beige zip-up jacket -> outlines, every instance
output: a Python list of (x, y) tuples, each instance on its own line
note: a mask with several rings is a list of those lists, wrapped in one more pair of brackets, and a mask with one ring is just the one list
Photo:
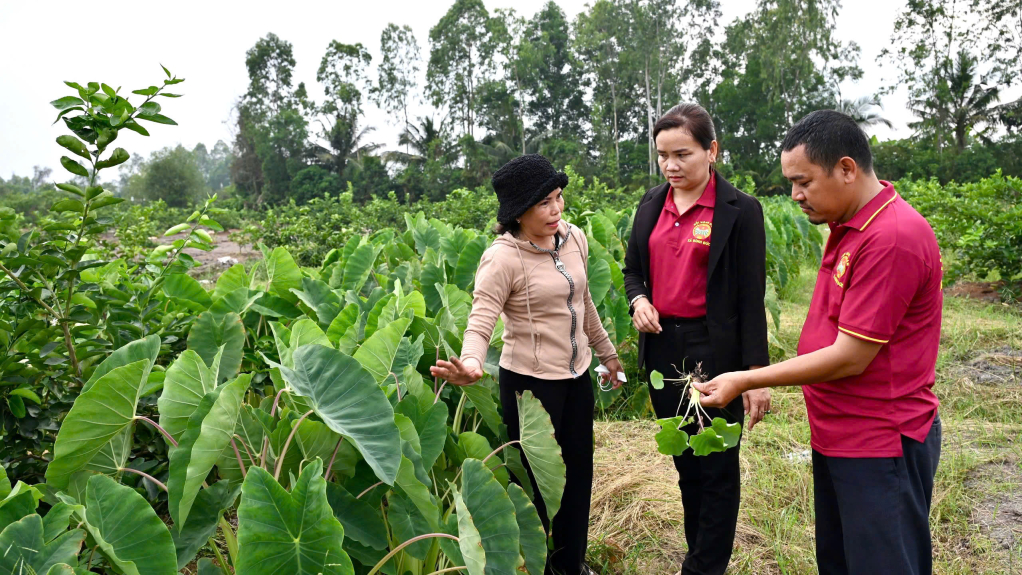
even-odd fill
[(483, 366), (489, 344), (498, 316), (504, 320), (503, 344), (499, 366), (516, 373), (549, 380), (571, 379), (587, 372), (591, 361), (591, 346), (602, 363), (617, 358), (617, 353), (602, 324), (589, 292), (587, 266), (588, 252), (587, 238), (580, 229), (562, 221), (559, 228), (560, 244), (556, 252), (541, 249), (508, 233), (498, 237), (482, 256), (476, 275), (472, 306), (462, 347), (462, 360), (475, 359)]

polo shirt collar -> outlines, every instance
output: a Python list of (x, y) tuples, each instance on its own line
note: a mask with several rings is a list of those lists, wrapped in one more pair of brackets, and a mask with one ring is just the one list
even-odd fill
[(864, 231), (871, 222), (887, 207), (897, 198), (897, 194), (894, 189), (893, 184), (882, 180), (879, 182), (885, 186), (882, 191), (873, 198), (848, 221), (842, 226), (853, 228), (859, 231)]
[[(716, 184), (717, 176), (715, 171), (711, 169), (711, 174), (707, 184), (703, 192), (694, 205), (711, 208), (715, 208), (716, 192)], [(669, 184), (668, 187), (663, 209), (668, 212), (676, 216), (681, 216), (673, 199), (673, 194)]]

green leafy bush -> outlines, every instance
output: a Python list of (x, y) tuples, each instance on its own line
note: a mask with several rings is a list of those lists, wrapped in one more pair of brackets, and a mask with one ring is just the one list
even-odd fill
[(895, 187), (901, 195), (927, 219), (933, 228), (942, 251), (946, 284), (961, 278), (973, 277), (982, 281), (992, 274), (1000, 279), (1017, 281), (1022, 278), (1022, 179), (1004, 175), (998, 170), (994, 175), (976, 182), (961, 184), (951, 183), (942, 185), (936, 179), (915, 181), (903, 180), (895, 183)]

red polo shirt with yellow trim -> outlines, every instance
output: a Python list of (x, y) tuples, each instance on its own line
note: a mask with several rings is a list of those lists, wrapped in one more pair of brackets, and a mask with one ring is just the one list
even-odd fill
[(861, 375), (803, 386), (811, 431), (811, 447), (824, 455), (836, 457), (902, 457), (901, 435), (923, 442), (932, 424), (939, 402), (933, 391), (942, 312), (942, 264), (935, 235), (927, 221), (897, 194), (890, 183), (882, 182), (885, 188), (845, 224), (833, 224), (798, 347), (800, 356), (834, 344), (839, 332), (871, 342), (883, 344), (874, 360)]
[(711, 173), (710, 179), (696, 203), (681, 214), (674, 201), (672, 190), (668, 190), (661, 214), (649, 237), (651, 299), (655, 309), (663, 317), (694, 318), (706, 316), (706, 295), (710, 240), (716, 195), (716, 173)]

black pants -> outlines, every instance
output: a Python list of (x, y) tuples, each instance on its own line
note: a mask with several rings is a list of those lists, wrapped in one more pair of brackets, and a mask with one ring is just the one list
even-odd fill
[[(720, 575), (725, 572), (732, 553), (740, 502), (739, 446), (706, 456), (695, 456), (690, 449), (673, 458), (678, 474), (684, 512), (684, 528), (688, 549), (682, 567), (682, 575)], [(704, 320), (660, 318), (662, 333), (647, 335), (645, 366), (648, 371), (657, 370), (669, 379), (694, 371), (697, 365), (708, 378), (717, 375), (708, 331)], [(684, 413), (688, 402), (681, 387), (666, 381), (663, 390), (650, 389), (652, 405), (658, 418), (665, 418)], [(740, 396), (725, 409), (707, 408), (710, 417), (721, 417), (729, 422), (744, 423), (744, 407)], [(699, 433), (698, 423), (694, 421), (682, 429), (691, 436)]]
[(931, 538), (928, 521), (935, 473), (940, 458), (942, 429), (938, 414), (923, 444), (902, 435), (903, 456), (882, 458), (849, 458), (827, 457), (813, 450), (814, 499), (816, 518), (816, 541), (817, 561), (820, 575), (877, 575), (889, 573), (903, 575), (929, 575), (932, 571)]
[[(516, 395), (529, 389), (541, 403), (550, 416), (566, 468), (566, 481), (560, 508), (553, 520), (553, 550), (549, 553), (546, 568), (546, 575), (577, 575), (581, 574), (587, 546), (589, 517), (593, 476), (593, 425), (594, 399), (591, 380), (587, 371), (577, 379), (555, 380), (544, 380), (520, 374), (501, 368), (499, 374), (500, 397), (503, 410), (503, 417), (511, 440), (520, 440), (520, 433)], [(546, 529), (550, 532), (545, 506), (540, 495), (532, 471), (522, 454), (536, 498), (534, 502)], [(514, 481), (521, 484), (521, 479), (511, 476)]]

